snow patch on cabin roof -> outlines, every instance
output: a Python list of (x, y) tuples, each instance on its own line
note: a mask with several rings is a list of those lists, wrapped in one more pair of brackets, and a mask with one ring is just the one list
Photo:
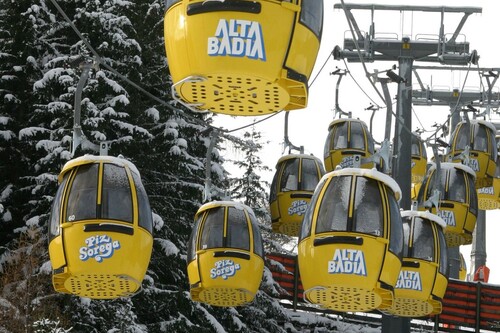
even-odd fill
[[(453, 168), (460, 169), (468, 173), (475, 178), (476, 178), (476, 174), (474, 170), (466, 165), (459, 163), (445, 162), (441, 162), (440, 165), (442, 169), (448, 169)], [(436, 164), (433, 162), (431, 162), (431, 166), (429, 168), (429, 172), (432, 170), (436, 169)]]
[(139, 171), (134, 164), (126, 159), (122, 156), (117, 157), (111, 156), (101, 156), (86, 154), (86, 155), (73, 159), (69, 161), (64, 165), (63, 170), (66, 169), (67, 166), (79, 164), (86, 164), (99, 162), (112, 163), (121, 166), (128, 166), (130, 170), (138, 175), (140, 175)]
[(406, 210), (408, 211), (402, 211), (401, 213), (401, 217), (410, 217), (417, 216), (434, 222), (441, 226), (444, 230), (445, 229), (447, 224), (446, 223), (441, 217), (437, 215), (427, 211), (410, 211)]

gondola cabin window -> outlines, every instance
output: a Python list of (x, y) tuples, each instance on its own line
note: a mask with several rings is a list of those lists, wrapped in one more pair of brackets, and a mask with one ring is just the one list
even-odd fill
[(97, 200), (98, 172), (99, 164), (89, 164), (80, 166), (71, 184), (70, 193), (67, 205), (67, 210), (66, 221), (71, 222), (93, 219), (97, 219), (97, 211), (96, 206)]
[[(380, 189), (377, 181), (370, 178), (355, 177), (345, 176), (335, 177), (330, 183), (323, 198), (323, 203), (320, 207), (316, 229), (316, 233), (335, 231), (341, 231), (356, 232), (381, 236), (383, 235), (383, 213)], [(353, 207), (349, 207), (350, 199), (354, 195), (354, 200)], [(352, 181), (356, 182), (355, 188), (352, 188)], [(352, 217), (348, 212), (353, 211)]]
[[(365, 133), (361, 124), (362, 123), (356, 122), (352, 122), (351, 124), (350, 137), (350, 148), (354, 148), (362, 150), (365, 150)], [(371, 146), (370, 151), (373, 151), (373, 148)]]
[(281, 180), (281, 184), (280, 192), (294, 191), (298, 190), (298, 171), (300, 159), (291, 159), (287, 161), (286, 160), (286, 164), (284, 168), (283, 175)]
[(49, 234), (49, 241), (60, 234), (60, 218), (62, 202), (62, 198), (67, 181), (70, 174), (66, 174), (63, 179), (58, 189), (53, 201), (53, 205), (51, 211), (50, 225)]
[(138, 206), (139, 226), (143, 228), (152, 233), (152, 229), (153, 225), (151, 209), (146, 191), (140, 179), (140, 176), (131, 171), (137, 194)]
[(389, 189), (385, 189), (392, 194), (387, 196), (389, 204), (390, 214), (390, 220), (391, 222), (390, 227), (389, 250), (400, 258), (402, 258), (403, 246), (404, 241), (403, 236), (403, 229), (401, 225), (400, 207), (395, 197), (394, 193)]
[(438, 238), (440, 250), (440, 255), (439, 257), (440, 261), (439, 272), (447, 277), (449, 272), (448, 257), (446, 240), (445, 236), (443, 232), (440, 233), (438, 233)]
[(425, 260), (431, 262), (435, 260), (434, 257), (435, 250), (434, 245), (434, 239), (432, 227), (430, 221), (426, 220), (416, 217), (413, 226), (414, 230), (413, 235), (413, 245), (411, 253), (405, 254), (404, 257), (410, 257)]
[(240, 209), (237, 209), (233, 207), (228, 207), (228, 221), (232, 222), (227, 224), (227, 229), (226, 242), (225, 247), (243, 249), (249, 251), (250, 249), (250, 243), (248, 226), (246, 216), (244, 210)]
[(224, 207), (218, 207), (213, 209), (207, 217), (202, 230), (200, 242), (202, 250), (213, 248), (218, 248), (223, 247), (224, 218)]
[(300, 22), (307, 27), (321, 40), (322, 29), (323, 23), (323, 5), (321, 1), (313, 0), (302, 0), (302, 5), (300, 18)]
[(133, 222), (132, 197), (129, 180), (126, 173), (125, 168), (106, 163), (104, 166), (104, 172), (101, 208), (101, 218), (124, 221), (132, 223)]
[(317, 163), (312, 159), (302, 159), (301, 182), (300, 190), (309, 191), (314, 191), (318, 182), (318, 180), (321, 176), (317, 167)]

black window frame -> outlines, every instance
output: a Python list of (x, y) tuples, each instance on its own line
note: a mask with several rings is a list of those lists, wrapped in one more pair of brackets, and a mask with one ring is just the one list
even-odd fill
[(324, 8), (323, 1), (313, 0), (301, 0), (301, 11), (300, 15), (299, 22), (310, 30), (317, 37), (319, 41), (321, 40), (323, 27), (324, 15)]

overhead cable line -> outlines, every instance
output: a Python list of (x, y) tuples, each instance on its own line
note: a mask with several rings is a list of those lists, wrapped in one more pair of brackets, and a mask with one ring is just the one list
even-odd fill
[(352, 23), (345, 7), (345, 4), (343, 0), (341, 0), (341, 4), (348, 23), (357, 51), (358, 55), (364, 69), (366, 77), (370, 80), (369, 81), (381, 99), (386, 104), (387, 102), (378, 89), (374, 83), (370, 78), (371, 74), (369, 73), (362, 55), (360, 51), (359, 45), (353, 28)]

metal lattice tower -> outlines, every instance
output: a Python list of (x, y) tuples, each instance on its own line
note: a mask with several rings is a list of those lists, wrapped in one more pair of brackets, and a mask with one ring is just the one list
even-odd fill
[[(402, 79), (398, 83), (397, 103), (394, 142), (393, 176), (402, 190), (401, 208), (406, 209), (411, 209), (411, 136), (412, 82), (413, 63), (417, 61), (436, 62), (446, 65), (466, 65), (470, 63), (476, 64), (479, 57), (476, 51), (469, 52), (469, 42), (458, 42), (457, 38), (468, 17), (474, 13), (481, 13), (483, 9), (475, 7), (412, 6), (402, 5), (348, 4), (342, 3), (334, 5), (334, 9), (343, 9), (351, 29), (352, 38), (344, 38), (343, 48), (336, 46), (333, 52), (334, 59), (345, 59), (350, 62), (398, 61), (399, 75)], [(400, 39), (377, 38), (375, 33), (374, 12), (383, 10), (387, 11), (436, 12), (442, 14), (437, 39), (412, 39), (406, 35)], [(382, 323), (382, 333), (394, 332), (410, 333), (410, 320), (384, 315)], [(367, 33), (362, 33), (352, 13), (353, 10), (370, 10), (372, 19)], [(444, 16), (449, 13), (464, 13), (452, 35), (445, 35), (444, 28)]]

